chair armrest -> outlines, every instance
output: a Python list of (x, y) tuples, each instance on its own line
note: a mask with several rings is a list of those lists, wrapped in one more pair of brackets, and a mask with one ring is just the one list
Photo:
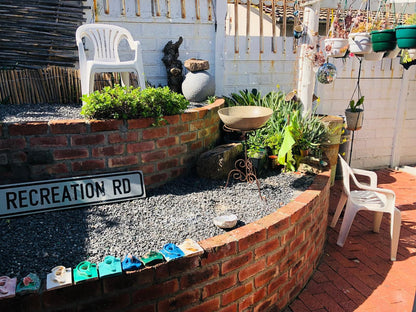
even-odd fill
[(79, 54), (79, 58), (80, 68), (82, 67), (80, 66), (86, 63), (86, 55), (84, 49), (84, 45), (82, 41), (83, 40), (77, 40), (77, 45)]
[(134, 61), (137, 61), (139, 57), (139, 56), (141, 53), (141, 45), (140, 41), (134, 41), (134, 43), (133, 41), (131, 45), (130, 42), (129, 42), (131, 49), (135, 51)]
[[(377, 176), (375, 172), (361, 169), (354, 169), (352, 168), (353, 173), (356, 174), (366, 176), (370, 178), (370, 186), (373, 187), (377, 187)], [(364, 184), (359, 182), (360, 185), (356, 185), (359, 186)]]

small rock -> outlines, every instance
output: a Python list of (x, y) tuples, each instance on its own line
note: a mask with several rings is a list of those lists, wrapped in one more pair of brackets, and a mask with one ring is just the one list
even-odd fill
[(207, 60), (203, 60), (192, 58), (187, 60), (184, 63), (185, 68), (192, 72), (200, 71), (209, 69), (209, 63)]
[(214, 224), (218, 227), (222, 229), (230, 229), (236, 226), (238, 220), (236, 215), (232, 214), (228, 215), (226, 215), (218, 216), (213, 219)]

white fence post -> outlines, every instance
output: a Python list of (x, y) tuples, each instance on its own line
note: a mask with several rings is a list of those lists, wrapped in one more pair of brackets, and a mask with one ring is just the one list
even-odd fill
[(227, 12), (227, 1), (221, 0), (215, 1), (215, 21), (216, 25), (215, 27), (216, 31), (215, 50), (215, 80), (216, 88), (215, 95), (222, 96), (224, 92), (224, 76), (225, 68), (224, 61), (225, 45), (224, 47), (225, 39), (226, 27), (225, 20)]

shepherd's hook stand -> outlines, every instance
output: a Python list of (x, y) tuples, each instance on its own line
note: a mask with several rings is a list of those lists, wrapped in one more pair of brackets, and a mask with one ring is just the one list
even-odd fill
[(256, 176), (255, 169), (254, 171), (252, 163), (247, 156), (247, 139), (250, 134), (254, 134), (257, 129), (243, 130), (230, 128), (224, 125), (224, 131), (231, 132), (235, 131), (242, 133), (242, 138), (244, 138), (244, 159), (238, 159), (235, 163), (235, 169), (233, 169), (229, 172), (226, 184), (224, 188), (228, 186), (230, 178), (231, 177), (236, 180), (239, 180), (243, 182), (247, 182), (251, 184), (254, 182), (256, 182), (261, 200), (267, 202), (266, 197), (262, 196), (260, 188), (260, 184)]

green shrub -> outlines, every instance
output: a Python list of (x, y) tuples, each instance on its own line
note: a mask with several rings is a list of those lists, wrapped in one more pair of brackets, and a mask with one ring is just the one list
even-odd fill
[(156, 124), (160, 124), (163, 120), (163, 116), (173, 115), (181, 113), (188, 107), (189, 103), (183, 95), (173, 92), (167, 87), (156, 88), (150, 87), (143, 90), (139, 88), (128, 87), (123, 87), (118, 84), (113, 87), (106, 87), (100, 91), (96, 91), (88, 95), (84, 95), (82, 99), (84, 103), (81, 112), (82, 115), (91, 119), (130, 119), (150, 117), (156, 119)]

